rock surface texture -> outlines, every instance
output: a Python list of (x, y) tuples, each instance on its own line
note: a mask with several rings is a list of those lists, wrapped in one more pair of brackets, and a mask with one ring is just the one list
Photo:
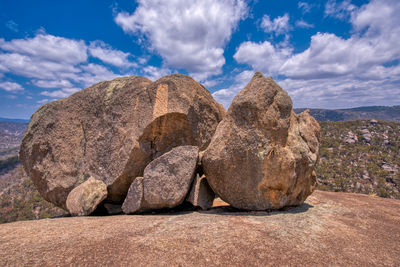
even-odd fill
[(216, 194), (236, 208), (255, 210), (276, 209), (286, 206), (299, 205), (312, 193), (316, 185), (316, 176), (314, 169), (318, 156), (320, 139), (320, 127), (316, 120), (306, 111), (297, 116), (292, 110), (292, 102), (288, 94), (275, 83), (272, 78), (266, 78), (260, 73), (256, 73), (249, 83), (234, 99), (225, 117), (219, 124), (210, 144), (202, 156), (202, 165), (209, 184)]
[(255, 212), (236, 212), (229, 208), (216, 208), (203, 212), (189, 212), (168, 214), (132, 216), (84, 217), (61, 218), (0, 224), (0, 266), (129, 266), (133, 265), (148, 266), (400, 266), (399, 248), (400, 232), (400, 201), (358, 194), (323, 192), (317, 190), (301, 206), (280, 211), (272, 212), (259, 211)]
[(187, 197), (186, 201), (190, 202), (193, 206), (198, 207), (199, 207), (204, 210), (208, 209), (213, 205), (214, 197), (215, 199), (215, 194), (210, 187), (205, 176), (204, 175), (200, 177), (199, 174), (197, 174), (192, 184), (192, 186), (190, 192)]
[(66, 203), (67, 208), (71, 215), (76, 216), (83, 216), (91, 214), (97, 207), (107, 196), (107, 187), (105, 183), (101, 181), (97, 180), (91, 177), (89, 179), (72, 190), (69, 194), (67, 198)]
[(218, 123), (224, 117), (224, 110), (204, 87), (188, 76), (180, 75), (170, 75), (153, 82), (143, 77), (124, 77), (96, 84), (69, 97), (46, 104), (33, 114), (24, 136), (20, 150), (20, 158), (26, 171), (44, 198), (59, 207), (66, 209), (66, 199), (71, 190), (91, 177), (102, 181), (107, 185), (108, 195), (105, 202), (117, 204), (123, 202), (130, 186), (135, 177), (143, 176), (143, 171), (149, 162), (175, 147), (185, 145), (194, 145), (203, 150), (207, 147), (214, 133)]
[(138, 178), (132, 183), (122, 208), (125, 213), (129, 213), (145, 211), (149, 210), (175, 207), (183, 202), (190, 189), (194, 177), (198, 159), (199, 148), (195, 146), (181, 146), (173, 149), (154, 160), (145, 168), (143, 178)]

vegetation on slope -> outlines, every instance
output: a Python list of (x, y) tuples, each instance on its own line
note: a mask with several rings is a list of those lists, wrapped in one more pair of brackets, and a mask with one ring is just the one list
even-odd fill
[(400, 123), (391, 122), (362, 120), (360, 121), (338, 122), (320, 122), (322, 130), (322, 144), (320, 150), (320, 158), (317, 168), (317, 172), (319, 183), (319, 189), (323, 190), (332, 191), (352, 192), (368, 194), (375, 194), (382, 197), (387, 197), (400, 199), (400, 158), (399, 154), (400, 142)]

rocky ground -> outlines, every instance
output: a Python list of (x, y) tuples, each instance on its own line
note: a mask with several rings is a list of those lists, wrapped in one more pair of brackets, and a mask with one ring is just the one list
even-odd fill
[(94, 265), (113, 266), (117, 265), (164, 266), (176, 265), (183, 266), (204, 266), (208, 265), (253, 266), (293, 265), (297, 266), (324, 265), (347, 266), (400, 266), (400, 201), (358, 194), (315, 191), (302, 206), (275, 212), (239, 212), (226, 207), (216, 207), (206, 212), (186, 212), (98, 217), (72, 217), (10, 223), (0, 225), (0, 265), (32, 266), (79, 265)]

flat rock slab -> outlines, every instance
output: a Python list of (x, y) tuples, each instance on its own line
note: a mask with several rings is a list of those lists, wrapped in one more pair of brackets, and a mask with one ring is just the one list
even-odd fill
[(324, 265), (353, 266), (400, 266), (400, 201), (356, 194), (315, 191), (302, 206), (274, 212), (235, 212), (230, 208), (214, 208), (206, 212), (197, 212), (151, 215), (127, 215), (103, 217), (73, 217), (9, 223), (0, 225), (0, 265), (31, 266), (84, 265), (122, 266), (126, 265), (169, 266), (173, 265), (188, 266), (228, 265), (233, 266), (266, 266), (281, 265), (304, 266)]

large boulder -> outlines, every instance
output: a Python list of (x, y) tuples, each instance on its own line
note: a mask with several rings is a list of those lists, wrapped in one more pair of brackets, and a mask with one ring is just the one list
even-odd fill
[(286, 206), (297, 205), (303, 202), (313, 191), (316, 185), (316, 178), (314, 167), (318, 158), (320, 138), (320, 128), (318, 122), (307, 111), (297, 115), (292, 110), (292, 102), (288, 94), (275, 83), (272, 78), (265, 78), (261, 73), (257, 72), (249, 83), (234, 99), (225, 117), (219, 124), (210, 144), (203, 154), (202, 163), (206, 177), (214, 192), (231, 205), (238, 208), (254, 210), (277, 209)]
[(69, 194), (66, 201), (66, 206), (71, 215), (76, 216), (83, 216), (91, 214), (97, 207), (107, 196), (107, 187), (104, 182), (97, 180), (91, 177), (89, 179), (72, 190)]
[(23, 139), (20, 151), (20, 158), (27, 173), (32, 179), (38, 190), (45, 199), (66, 210), (66, 200), (70, 191), (92, 176), (97, 180), (101, 180), (107, 185), (108, 195), (105, 203), (122, 203), (132, 182), (135, 177), (143, 176), (143, 171), (147, 164), (174, 147), (184, 145), (194, 145), (203, 150), (207, 147), (218, 124), (224, 114), (224, 110), (204, 87), (186, 75), (169, 75), (154, 82), (142, 77), (124, 77), (96, 84), (69, 97), (46, 104), (33, 114)]
[(194, 177), (197, 165), (199, 149), (195, 146), (181, 146), (175, 148), (152, 161), (144, 170), (144, 176), (136, 179), (131, 185), (126, 198), (122, 207), (123, 211), (127, 213), (146, 211), (155, 209), (172, 208), (182, 203), (189, 191)]

